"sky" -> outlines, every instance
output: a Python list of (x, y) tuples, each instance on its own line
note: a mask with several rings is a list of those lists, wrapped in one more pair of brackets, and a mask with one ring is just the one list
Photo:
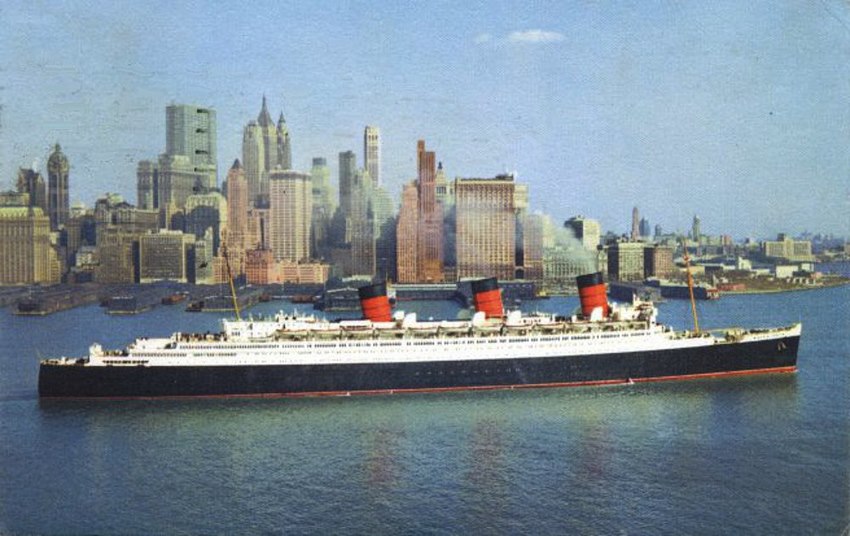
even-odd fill
[(562, 221), (578, 213), (599, 220), (606, 231), (629, 232), (633, 207), (666, 232), (689, 230), (694, 214), (700, 216), (704, 233), (758, 238), (806, 231), (850, 235), (850, 3), (841, 1), (597, 2), (586, 1), (484, 2), (433, 1), (424, 5), (390, 2), (205, 2), (11, 1), (0, 3), (0, 190), (12, 188), (18, 168), (34, 165), (43, 172), (50, 149), (58, 141), (71, 162), (71, 200), (91, 205), (102, 192), (117, 192), (135, 204), (136, 162), (162, 154), (165, 146), (165, 107), (172, 102), (212, 106), (217, 112), (219, 180), (241, 152), (242, 129), (257, 114), (264, 94), (274, 118), (282, 111), (290, 128), (294, 168), (308, 171), (313, 157), (326, 156), (336, 179), (338, 152), (354, 150), (362, 166), (363, 127), (368, 124), (381, 128), (383, 183), (397, 200), (403, 184), (416, 176), (416, 140), (424, 139), (450, 177), (488, 177), (511, 170), (529, 187), (531, 207)]

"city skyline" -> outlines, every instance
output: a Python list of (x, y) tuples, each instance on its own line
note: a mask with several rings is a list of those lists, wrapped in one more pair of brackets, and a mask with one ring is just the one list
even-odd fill
[[(847, 181), (849, 116), (841, 98), (850, 91), (850, 68), (843, 60), (850, 45), (848, 7), (830, 2), (806, 6), (775, 4), (647, 7), (549, 4), (531, 12), (502, 4), (468, 8), (437, 4), (414, 11), (393, 7), (359, 11), (357, 4), (338, 10), (293, 5), (286, 17), (258, 17), (232, 8), (211, 6), (197, 19), (186, 6), (176, 6), (176, 13), (144, 12), (160, 32), (151, 35), (134, 26), (140, 12), (106, 5), (73, 4), (42, 12), (23, 4), (3, 6), (6, 23), (0, 60), (7, 82), (0, 90), (0, 189), (9, 189), (19, 168), (38, 158), (43, 175), (50, 148), (58, 141), (71, 162), (71, 201), (91, 202), (106, 190), (134, 199), (136, 162), (161, 154), (165, 130), (161, 109), (174, 102), (214, 107), (218, 115), (218, 179), (241, 154), (242, 130), (264, 93), (285, 114), (293, 141), (293, 168), (307, 172), (314, 156), (334, 163), (337, 152), (360, 149), (364, 124), (381, 127), (383, 181), (398, 206), (402, 185), (416, 176), (416, 162), (408, 147), (417, 139), (428, 139), (451, 177), (495, 175), (513, 169), (530, 188), (532, 210), (542, 210), (560, 221), (580, 213), (601, 221), (604, 229), (626, 233), (629, 210), (635, 205), (666, 229), (686, 231), (695, 212), (705, 220), (704, 233), (764, 236), (808, 230), (850, 235)], [(279, 53), (265, 54), (237, 30), (244, 24), (268, 32)], [(108, 31), (87, 32), (92, 25)]]

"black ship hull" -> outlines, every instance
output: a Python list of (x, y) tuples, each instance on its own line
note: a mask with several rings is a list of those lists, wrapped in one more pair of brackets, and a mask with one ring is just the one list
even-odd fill
[(740, 374), (795, 371), (799, 341), (799, 334), (778, 339), (732, 343), (721, 343), (695, 348), (560, 357), (426, 362), (316, 365), (196, 366), (165, 367), (64, 365), (41, 363), (39, 375), (39, 396), (44, 397), (96, 397), (119, 398), (241, 396), (314, 396), (473, 389), (489, 389), (602, 384), (696, 378)]

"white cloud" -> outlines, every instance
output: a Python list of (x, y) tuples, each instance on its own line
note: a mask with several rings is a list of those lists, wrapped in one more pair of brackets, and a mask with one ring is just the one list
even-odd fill
[(514, 43), (546, 43), (563, 41), (565, 37), (560, 33), (551, 31), (547, 31), (539, 29), (529, 29), (531, 30), (515, 31), (510, 33), (508, 37), (508, 41)]
[(491, 34), (487, 33), (484, 33), (477, 35), (473, 41), (477, 44), (481, 44), (489, 42), (493, 39), (492, 38)]

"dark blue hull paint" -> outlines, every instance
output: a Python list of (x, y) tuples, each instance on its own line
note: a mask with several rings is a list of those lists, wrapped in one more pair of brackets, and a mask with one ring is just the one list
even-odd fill
[(42, 362), (39, 373), (39, 397), (116, 397), (247, 396), (349, 393), (400, 390), (431, 390), (557, 384), (578, 384), (634, 381), (754, 371), (787, 371), (796, 366), (799, 335), (776, 340), (714, 345), (701, 348), (562, 357), (414, 363), (261, 366), (170, 367), (53, 365)]

